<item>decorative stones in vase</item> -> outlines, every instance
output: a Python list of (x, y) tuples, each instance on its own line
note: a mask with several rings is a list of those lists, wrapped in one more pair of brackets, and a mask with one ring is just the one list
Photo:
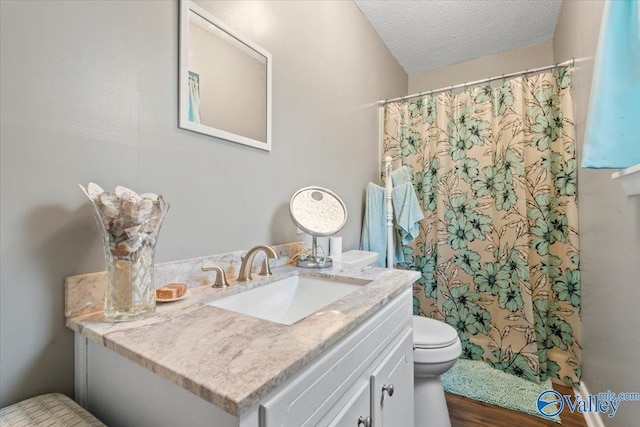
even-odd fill
[(117, 186), (114, 192), (104, 191), (98, 184), (90, 183), (86, 189), (80, 186), (90, 200), (94, 208), (98, 225), (103, 239), (107, 270), (108, 281), (104, 304), (105, 320), (113, 322), (135, 320), (154, 312), (156, 303), (153, 279), (154, 271), (154, 260), (157, 237), (169, 206), (162, 197), (152, 193), (139, 194), (125, 187)]

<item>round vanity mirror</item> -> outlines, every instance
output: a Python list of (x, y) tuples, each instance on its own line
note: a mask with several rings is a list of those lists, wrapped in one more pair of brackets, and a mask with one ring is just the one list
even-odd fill
[(333, 265), (331, 260), (324, 252), (322, 257), (318, 256), (317, 237), (324, 237), (332, 235), (339, 231), (346, 224), (347, 211), (343, 202), (336, 194), (329, 190), (321, 187), (307, 187), (297, 191), (290, 200), (290, 214), (296, 226), (306, 233), (311, 235), (313, 239), (311, 255), (302, 257), (298, 260), (298, 266), (306, 268), (325, 268)]

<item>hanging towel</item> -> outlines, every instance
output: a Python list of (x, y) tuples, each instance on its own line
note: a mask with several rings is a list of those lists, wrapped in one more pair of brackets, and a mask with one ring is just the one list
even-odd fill
[(640, 38), (639, 9), (637, 0), (607, 1), (601, 25), (590, 98), (588, 118), (586, 126), (582, 167), (589, 168), (626, 168), (640, 163), (640, 102)]
[(405, 165), (392, 171), (391, 174), (392, 182), (394, 187), (397, 187), (401, 185), (406, 183), (411, 182), (411, 178), (412, 172), (409, 166)]
[(361, 240), (361, 249), (378, 253), (378, 266), (382, 267), (386, 267), (386, 247), (387, 247), (385, 210), (384, 189), (376, 184), (370, 183), (367, 185), (365, 212)]
[[(411, 183), (406, 183), (392, 190), (392, 198), (394, 206), (394, 264), (405, 262), (402, 244), (407, 244), (416, 238), (419, 232), (419, 221), (424, 218), (423, 214)], [(385, 189), (370, 182), (367, 187), (365, 211), (361, 240), (361, 249), (378, 253), (378, 266), (385, 267), (387, 254), (387, 234), (385, 208)]]
[(392, 194), (395, 218), (395, 227), (399, 230), (401, 238), (402, 244), (406, 245), (419, 236), (419, 223), (424, 217), (423, 213), (411, 182), (407, 182), (393, 189)]

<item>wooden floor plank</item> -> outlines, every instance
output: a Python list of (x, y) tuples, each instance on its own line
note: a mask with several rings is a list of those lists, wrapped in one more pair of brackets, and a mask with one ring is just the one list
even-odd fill
[[(576, 413), (572, 413), (565, 407), (560, 416), (562, 424), (560, 425), (549, 420), (481, 402), (467, 398), (447, 393), (445, 393), (450, 415), (452, 427), (532, 427), (586, 427), (587, 425), (582, 414)], [(573, 395), (571, 388), (554, 384), (554, 389), (563, 394), (569, 394)]]

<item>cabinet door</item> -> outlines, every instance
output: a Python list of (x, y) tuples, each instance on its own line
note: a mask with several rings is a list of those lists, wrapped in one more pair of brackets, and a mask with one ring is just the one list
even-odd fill
[(372, 374), (370, 379), (371, 387), (372, 427), (386, 427), (413, 426), (413, 405), (414, 401), (413, 392), (413, 342), (412, 331), (409, 330), (376, 370)]
[(357, 390), (355, 394), (345, 405), (334, 419), (327, 423), (322, 422), (318, 425), (325, 425), (329, 427), (371, 427), (370, 406), (370, 393), (369, 382), (365, 380)]

